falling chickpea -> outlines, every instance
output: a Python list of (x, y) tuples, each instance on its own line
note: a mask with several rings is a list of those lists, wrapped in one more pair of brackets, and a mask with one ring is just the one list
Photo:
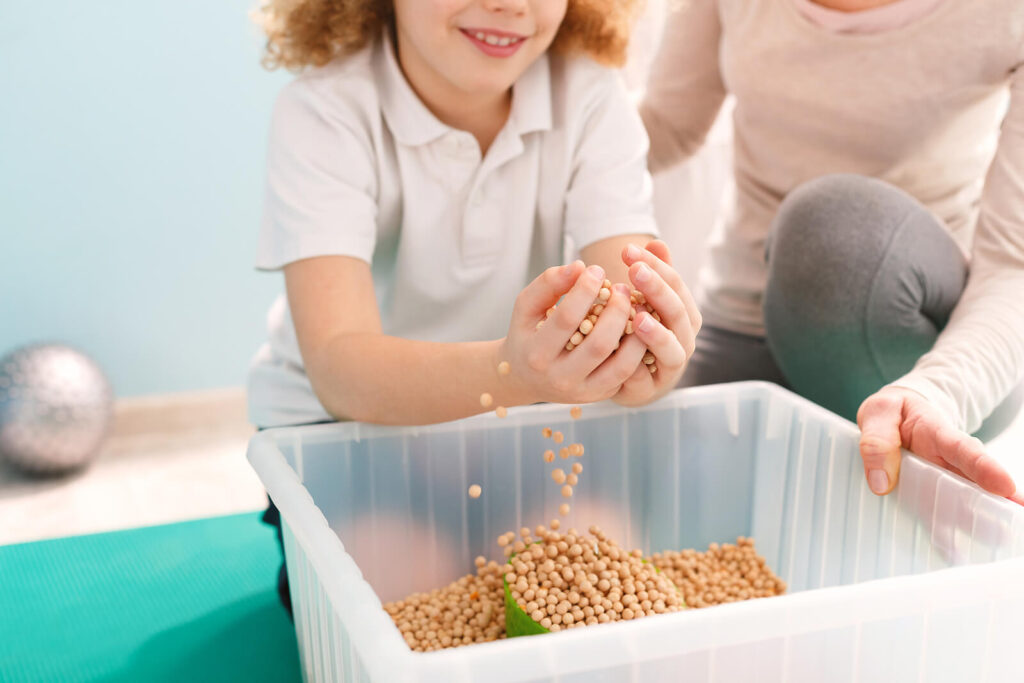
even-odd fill
[(572, 497), (573, 493), (573, 488), (570, 484), (566, 484), (561, 488), (561, 493), (563, 497), (568, 498)]
[(559, 431), (554, 431), (552, 438), (556, 444), (561, 444), (564, 439), (564, 435)]
[(551, 472), (551, 477), (555, 483), (561, 485), (566, 482), (566, 474), (563, 469), (557, 468)]
[(570, 507), (568, 503), (564, 503), (559, 506), (559, 513), (563, 516), (567, 516), (570, 511)]
[(574, 473), (569, 473), (566, 478), (566, 482), (571, 486), (576, 486), (578, 482), (578, 476)]
[(510, 372), (510, 364), (506, 361), (501, 361), (497, 367), (497, 371), (500, 376), (507, 376)]
[(469, 496), (474, 499), (479, 498), (482, 492), (481, 485), (474, 484), (469, 487), (468, 492)]
[(552, 434), (553, 433), (551, 428), (549, 427), (544, 427), (542, 430), (542, 436), (545, 438), (551, 438)]
[(555, 459), (555, 454), (553, 450), (548, 449), (543, 453), (543, 458), (546, 463), (552, 463)]
[(570, 408), (570, 414), (573, 419), (578, 419), (582, 416), (582, 411), (581, 407), (577, 405)]
[(489, 408), (493, 403), (493, 396), (489, 393), (485, 392), (480, 395), (480, 402), (481, 406), (485, 408)]
[(572, 472), (577, 475), (581, 473), (583, 469), (583, 465), (578, 462), (572, 464)]
[(507, 415), (507, 409), (503, 406), (499, 406), (495, 409), (495, 413), (498, 418), (505, 418)]

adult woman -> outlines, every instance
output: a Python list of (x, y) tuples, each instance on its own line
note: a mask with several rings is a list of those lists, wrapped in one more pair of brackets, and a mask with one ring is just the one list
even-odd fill
[(777, 381), (860, 423), (861, 449), (869, 485), (879, 495), (890, 492), (898, 479), (900, 446), (968, 477), (987, 489), (1022, 502), (1012, 480), (969, 432), (996, 433), (1020, 408), (1024, 370), (1024, 62), (1024, 3), (1014, 0), (965, 3), (948, 0), (689, 0), (671, 15), (641, 111), (651, 140), (650, 166), (657, 171), (696, 151), (728, 93), (736, 97), (734, 120), (736, 201), (711, 249), (711, 263), (704, 279), (704, 328), (683, 382), (689, 384), (756, 378)]

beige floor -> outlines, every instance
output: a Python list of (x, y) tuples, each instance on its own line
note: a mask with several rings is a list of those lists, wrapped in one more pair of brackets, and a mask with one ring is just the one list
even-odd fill
[[(265, 503), (264, 489), (245, 459), (245, 448), (251, 432), (245, 420), (241, 392), (229, 391), (160, 400), (148, 398), (119, 406), (117, 430), (96, 462), (87, 470), (67, 478), (52, 480), (31, 479), (0, 465), (0, 545), (49, 538), (157, 524), (261, 509)], [(1006, 432), (989, 444), (990, 451), (1010, 469), (1024, 488), (1024, 416)]]
[(114, 432), (96, 461), (87, 470), (62, 479), (42, 479), (26, 477), (0, 464), (0, 544), (144, 526), (256, 510), (266, 505), (265, 492), (245, 458), (246, 445), (252, 430), (245, 421), (243, 396), (240, 391), (224, 391), (163, 399), (141, 399), (119, 405)]

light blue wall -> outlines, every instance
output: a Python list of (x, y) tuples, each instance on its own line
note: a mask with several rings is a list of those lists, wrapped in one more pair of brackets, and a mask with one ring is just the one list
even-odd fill
[(98, 359), (121, 396), (243, 385), (249, 358), (262, 339), (265, 311), (281, 285), (280, 276), (256, 273), (252, 268), (262, 194), (266, 131), (274, 95), (290, 75), (266, 72), (258, 64), (263, 40), (246, 15), (256, 0), (57, 2), (0, 2), (0, 354), (34, 340), (58, 340), (76, 345)]

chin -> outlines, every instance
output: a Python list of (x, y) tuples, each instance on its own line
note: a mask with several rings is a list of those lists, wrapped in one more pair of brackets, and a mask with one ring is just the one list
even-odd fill
[(498, 75), (491, 71), (486, 72), (468, 73), (460, 74), (458, 79), (452, 79), (464, 93), (476, 95), (499, 95), (508, 91), (515, 82), (516, 78), (504, 74)]

